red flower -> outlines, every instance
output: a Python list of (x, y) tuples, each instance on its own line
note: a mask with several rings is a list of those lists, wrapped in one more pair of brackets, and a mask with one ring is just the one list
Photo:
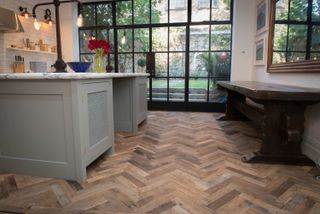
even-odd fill
[(110, 47), (110, 42), (105, 40), (101, 40), (91, 39), (93, 40), (89, 40), (88, 44), (88, 48), (92, 51), (97, 49), (99, 48), (103, 49), (104, 54), (106, 54), (106, 55), (110, 53), (111, 45)]

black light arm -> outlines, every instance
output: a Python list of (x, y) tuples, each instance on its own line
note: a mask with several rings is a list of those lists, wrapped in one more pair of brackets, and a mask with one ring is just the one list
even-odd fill
[(78, 0), (74, 0), (60, 1), (56, 1), (54, 0), (54, 2), (40, 3), (39, 3), (35, 5), (34, 6), (32, 10), (32, 13), (33, 17), (36, 17), (36, 11), (37, 7), (41, 6), (52, 5), (54, 4), (55, 6), (58, 2), (58, 7), (61, 4), (66, 3), (70, 3), (77, 2), (80, 7), (80, 11), (81, 11), (82, 5), (80, 1)]
[(40, 3), (35, 5), (32, 10), (32, 14), (35, 19), (36, 17), (36, 11), (37, 7), (42, 6), (51, 5), (54, 3), (50, 2), (52, 3)]

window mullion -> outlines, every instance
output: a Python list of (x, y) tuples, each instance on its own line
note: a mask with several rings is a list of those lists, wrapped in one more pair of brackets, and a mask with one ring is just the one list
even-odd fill
[[(289, 36), (290, 24), (288, 24), (287, 27), (287, 36), (286, 41), (287, 39), (286, 46), (286, 62), (288, 62), (289, 58), (288, 58), (289, 42)], [(289, 0), (288, 7), (288, 22), (290, 22), (291, 5), (291, 0)]]
[(312, 35), (312, 26), (313, 28), (312, 23), (312, 0), (308, 0), (308, 8), (307, 17), (308, 29), (307, 36), (306, 53), (306, 60), (309, 60), (311, 55), (311, 51)]

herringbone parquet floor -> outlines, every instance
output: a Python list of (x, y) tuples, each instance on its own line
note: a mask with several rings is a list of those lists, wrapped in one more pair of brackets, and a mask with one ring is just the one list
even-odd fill
[(218, 122), (214, 119), (220, 114), (200, 113), (149, 112), (148, 120), (141, 127), (138, 133), (134, 134), (117, 133), (117, 147), (116, 154), (110, 157), (106, 156), (102, 157), (88, 168), (89, 179), (84, 183), (79, 184), (62, 180), (7, 174), (0, 175), (0, 211), (15, 213), (180, 213), (184, 214), (191, 213), (197, 214), (216, 213), (295, 213), (299, 214), (314, 213), (320, 213), (320, 182), (314, 179), (317, 169), (309, 167), (253, 164), (255, 165), (241, 163), (239, 159), (241, 154), (257, 149), (259, 145), (259, 132), (250, 123), (238, 122)]

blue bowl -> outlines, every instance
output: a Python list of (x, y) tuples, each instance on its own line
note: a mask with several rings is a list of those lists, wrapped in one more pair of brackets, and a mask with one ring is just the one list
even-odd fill
[(74, 71), (78, 73), (82, 73), (87, 72), (90, 67), (92, 63), (88, 62), (69, 62), (67, 63), (70, 68)]

